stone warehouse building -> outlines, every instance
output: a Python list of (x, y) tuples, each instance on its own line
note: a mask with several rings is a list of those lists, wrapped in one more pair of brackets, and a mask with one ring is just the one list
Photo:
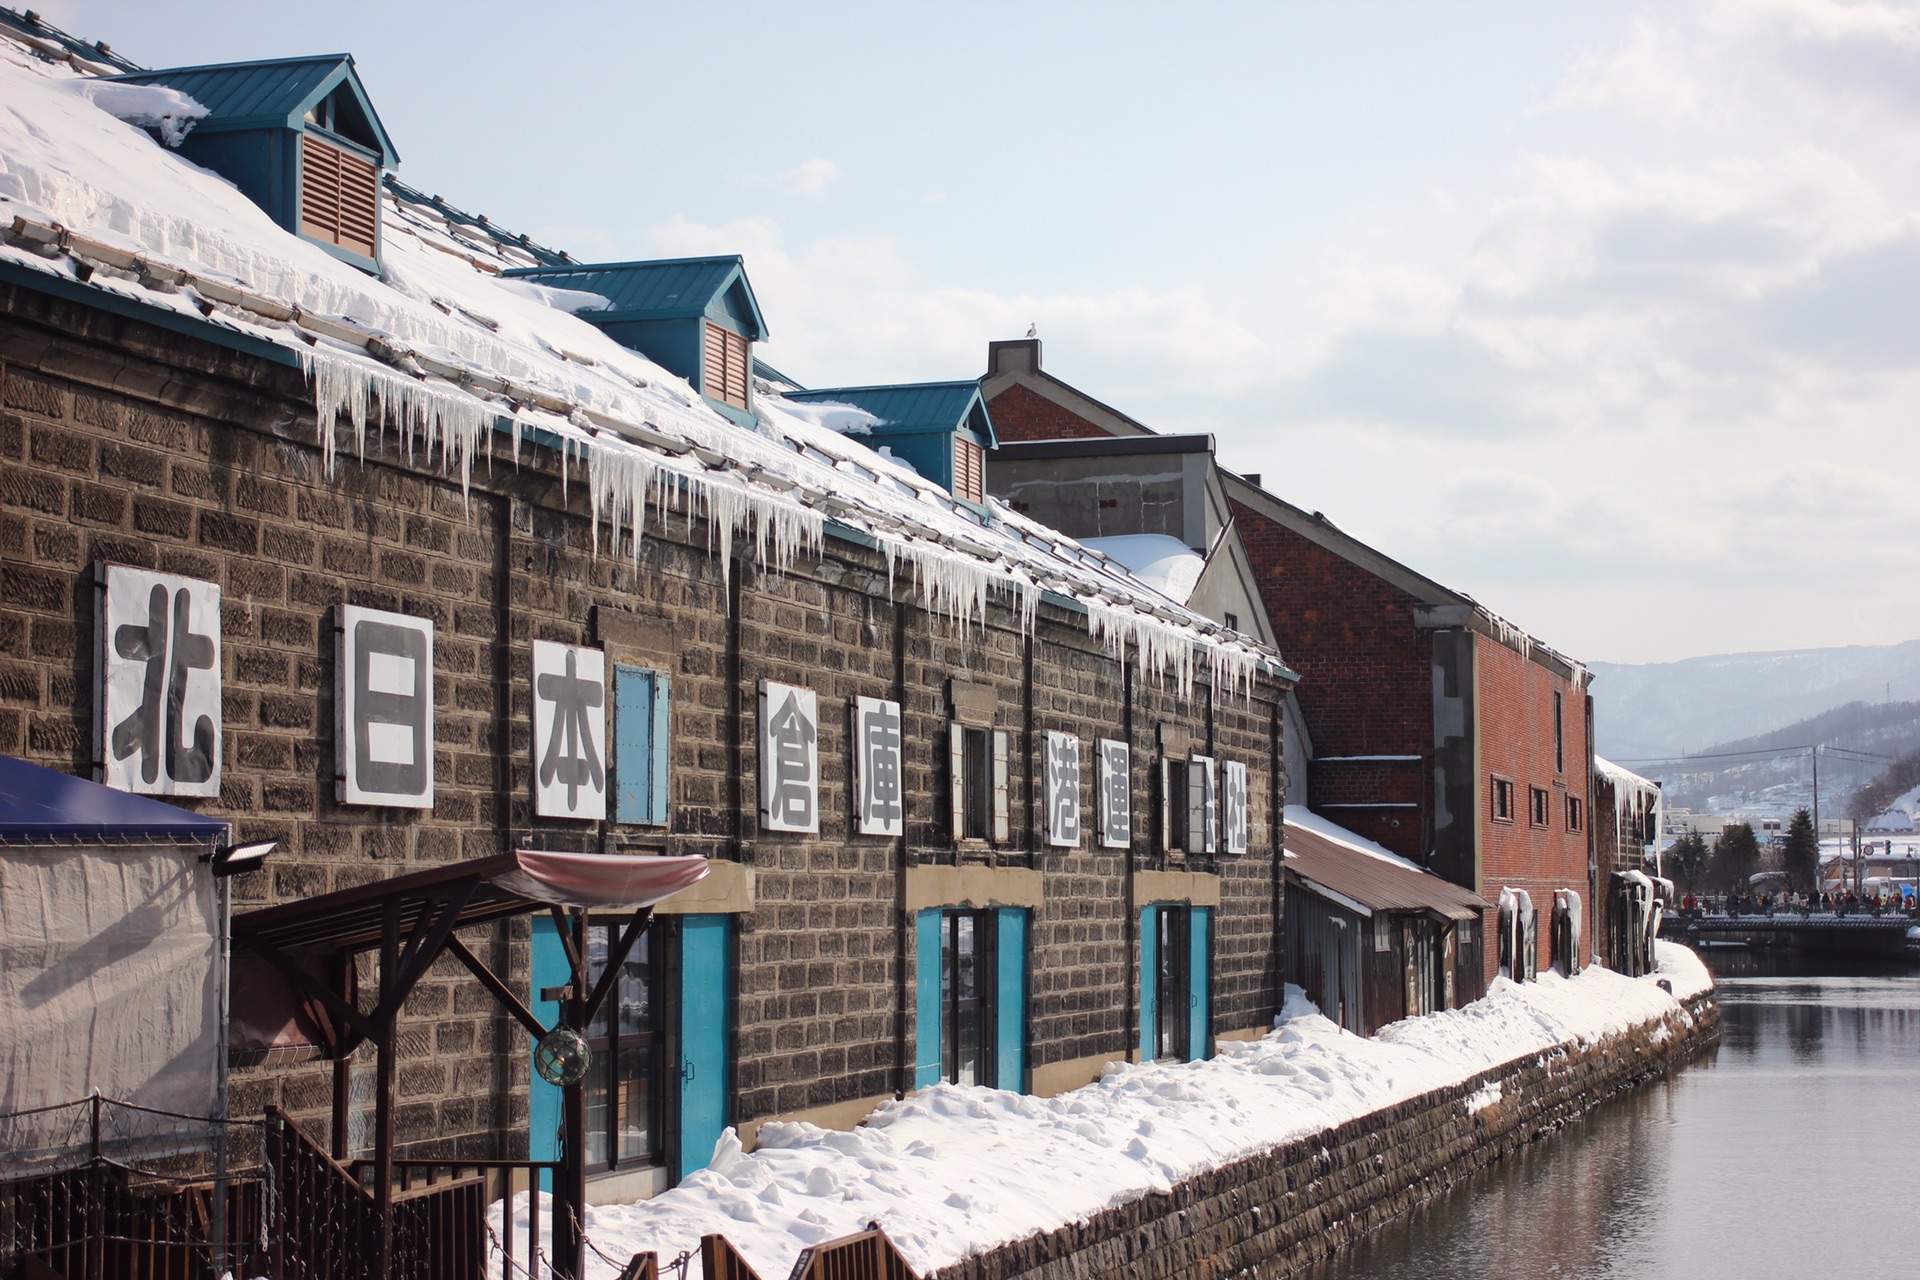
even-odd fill
[[(1207, 442), (1192, 466), (1210, 476), (1207, 518), (1242, 546), (1273, 638), (1302, 673), (1293, 756), (1307, 761), (1293, 801), (1495, 903), (1504, 887), (1526, 894), (1538, 916), (1537, 964), (1555, 962), (1548, 913), (1577, 894), (1589, 952), (1595, 935), (1596, 886), (1589, 814), (1592, 746), (1588, 671), (1461, 593), (1445, 587), (1264, 488), (1259, 475), (1240, 475), (1213, 465), (1207, 437), (1166, 436), (1043, 371), (1038, 339), (991, 343), (982, 387), (1001, 437), (1017, 457), (1084, 456), (1102, 440), (1111, 441), (1095, 468), (1104, 487), (1093, 505), (1050, 505), (1033, 511), (1079, 537), (1130, 531), (1126, 522), (1183, 509), (1169, 501), (1158, 507), (1128, 500), (1119, 481), (1139, 471), (1141, 441)], [(1456, 937), (1429, 940), (1455, 954), (1484, 955), (1483, 978), (1492, 978), (1500, 963), (1491, 910), (1483, 922), (1461, 921)], [(1468, 979), (1459, 996), (1479, 995), (1480, 983)], [(1020, 485), (1023, 496), (1049, 487)]]
[[(111, 69), (40, 40), (0, 48), (6, 100), (34, 128), (1, 139), (11, 179), (0, 212), (0, 751), (232, 820), (238, 837), (282, 842), (265, 869), (237, 881), (241, 913), (513, 849), (701, 855), (711, 874), (662, 908), (593, 1033), (587, 1144), (602, 1198), (642, 1194), (706, 1162), (721, 1127), (795, 1116), (845, 1126), (882, 1100), (945, 1079), (1048, 1094), (1087, 1082), (1118, 1057), (1195, 1057), (1268, 1028), (1279, 1004), (1283, 700), (1295, 679), (1274, 649), (1168, 601), (1115, 562), (985, 498), (996, 426), (974, 384), (914, 394), (915, 472), (835, 428), (885, 428), (882, 388), (787, 399), (750, 374), (765, 324), (739, 260), (579, 265), (385, 178), (396, 153), (349, 58), (128, 73), (103, 107), (68, 86)], [(532, 1078), (528, 1035), (450, 961), (417, 987), (400, 1020), (397, 1132), (404, 1152), (504, 1156), (553, 1150), (556, 1091)], [(269, 1019), (270, 970), (236, 959), (234, 1115), (275, 1103), (306, 1122), (349, 1100), (338, 1155), (365, 1147), (365, 1063), (331, 1067), (324, 1018)], [(563, 946), (550, 920), (471, 928), (461, 940), (541, 1015)], [(233, 184), (183, 163), (162, 140), (190, 122), (195, 159)], [(618, 921), (592, 920), (588, 951), (603, 955)]]

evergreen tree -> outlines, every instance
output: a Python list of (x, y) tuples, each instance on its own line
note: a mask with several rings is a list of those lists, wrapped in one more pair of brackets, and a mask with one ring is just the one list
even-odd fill
[(1750, 823), (1728, 824), (1714, 843), (1712, 858), (1712, 879), (1723, 891), (1742, 894), (1750, 891), (1752, 874), (1757, 870), (1760, 853), (1758, 842)]
[(1790, 820), (1783, 847), (1783, 868), (1794, 892), (1809, 893), (1815, 886), (1818, 873), (1818, 841), (1809, 810), (1803, 807), (1797, 810)]
[(1676, 882), (1686, 893), (1699, 893), (1705, 886), (1710, 850), (1703, 836), (1697, 832), (1689, 831), (1682, 835), (1665, 854), (1665, 865), (1673, 871)]

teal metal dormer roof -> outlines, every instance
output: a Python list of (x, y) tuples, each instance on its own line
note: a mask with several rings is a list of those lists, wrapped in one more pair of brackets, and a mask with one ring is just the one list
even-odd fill
[(611, 303), (608, 310), (580, 313), (580, 318), (599, 326), (702, 317), (732, 321), (744, 327), (744, 336), (752, 343), (766, 339), (767, 329), (739, 255), (509, 270), (504, 275), (532, 279), (547, 285), (599, 294)]
[(340, 88), (350, 109), (326, 130), (377, 154), (384, 168), (393, 169), (400, 159), (359, 81), (351, 55), (341, 53), (308, 57), (149, 70), (112, 78), (129, 83), (167, 86), (184, 93), (208, 109), (209, 114), (194, 126), (194, 133), (205, 134), (272, 128), (303, 130), (313, 126), (307, 115)]
[(866, 410), (882, 421), (872, 429), (874, 437), (903, 434), (971, 432), (985, 448), (998, 448), (998, 440), (977, 380), (818, 389), (785, 393), (787, 399), (805, 403), (844, 403)]

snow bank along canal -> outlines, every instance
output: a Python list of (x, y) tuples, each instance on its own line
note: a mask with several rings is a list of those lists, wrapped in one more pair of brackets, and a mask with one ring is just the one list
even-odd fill
[(1338, 1029), (1291, 990), (1277, 1030), (1256, 1043), (1224, 1042), (1216, 1058), (1189, 1064), (1114, 1065), (1100, 1082), (1048, 1100), (976, 1087), (936, 1086), (882, 1108), (851, 1133), (793, 1124), (763, 1126), (752, 1154), (724, 1140), (711, 1165), (650, 1202), (593, 1209), (587, 1231), (608, 1257), (650, 1248), (668, 1260), (712, 1231), (727, 1235), (764, 1277), (785, 1276), (801, 1248), (880, 1223), (920, 1274), (953, 1277), (1231, 1274), (1248, 1268), (1275, 1275), (1306, 1264), (1637, 1080), (1656, 1073), (1718, 1034), (1707, 974), (1685, 949), (1662, 943), (1662, 970), (1677, 994), (1596, 967), (1571, 980), (1551, 974), (1524, 986), (1497, 980), (1486, 998), (1463, 1009), (1404, 1021), (1367, 1040)]

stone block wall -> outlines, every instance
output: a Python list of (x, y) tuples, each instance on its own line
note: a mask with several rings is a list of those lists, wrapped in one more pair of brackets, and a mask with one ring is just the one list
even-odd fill
[[(1152, 724), (1165, 720), (1251, 769), (1254, 852), (1193, 863), (1223, 877), (1217, 1026), (1261, 1025), (1278, 1003), (1274, 945), (1279, 687), (1263, 679), (1250, 699), (1142, 684), (1088, 636), (1085, 616), (1045, 603), (1031, 637), (1004, 606), (966, 627), (925, 614), (875, 550), (838, 538), (782, 576), (715, 559), (702, 520), (655, 522), (639, 542), (596, 543), (581, 488), (541, 446), (488, 440), (467, 484), (390, 434), (369, 433), (364, 459), (348, 438), (330, 475), (315, 439), (311, 399), (299, 371), (282, 363), (20, 288), (2, 287), (0, 307), (0, 751), (85, 777), (92, 767), (94, 564), (107, 559), (208, 579), (222, 586), (224, 788), (218, 799), (183, 804), (233, 821), (238, 838), (283, 841), (267, 869), (236, 881), (237, 909), (299, 899), (432, 865), (524, 847), (698, 854), (748, 865), (757, 896), (737, 922), (733, 1116), (736, 1122), (891, 1095), (911, 1086), (913, 963), (900, 883), (908, 866), (972, 861), (1041, 871), (1047, 892), (1032, 933), (1032, 1063), (1128, 1052), (1139, 977), (1126, 878), (1153, 860)], [(673, 677), (671, 818), (666, 829), (538, 818), (531, 813), (530, 643), (534, 638), (601, 646), (612, 661), (654, 666)], [(455, 965), (442, 961), (412, 995), (401, 1022), (398, 1134), (403, 1154), (511, 1155), (525, 1148), (528, 1049), (524, 1033)], [(334, 799), (332, 610), (344, 602), (431, 618), (435, 626), (435, 808), (347, 808)], [(1046, 728), (1135, 742), (1135, 847), (1123, 853), (1045, 848), (1039, 762)], [(758, 681), (806, 684), (821, 698), (821, 833), (809, 837), (759, 832), (755, 773)], [(957, 678), (995, 691), (997, 726), (1011, 733), (1011, 841), (988, 849), (955, 848), (947, 808), (948, 682)], [(859, 693), (903, 702), (909, 824), (901, 841), (857, 835), (848, 795), (846, 706)], [(320, 1135), (333, 1090), (326, 1063), (280, 1061), (236, 1073), (235, 1115), (275, 1104)], [(468, 930), (464, 940), (524, 994), (529, 975), (530, 934), (523, 920)], [(1081, 793), (1092, 814), (1092, 768)]]
[[(1290, 1276), (1528, 1143), (1548, 1138), (1563, 1125), (1611, 1096), (1658, 1078), (1718, 1039), (1721, 1019), (1708, 996), (1666, 1019), (1589, 1046), (1565, 1046), (1521, 1059), (1356, 1120), (1293, 1141), (1103, 1212), (1083, 1222), (1002, 1246), (942, 1269), (926, 1280), (1159, 1280)], [(1499, 1101), (1471, 1111), (1466, 1100), (1489, 1085), (1499, 1085)]]

